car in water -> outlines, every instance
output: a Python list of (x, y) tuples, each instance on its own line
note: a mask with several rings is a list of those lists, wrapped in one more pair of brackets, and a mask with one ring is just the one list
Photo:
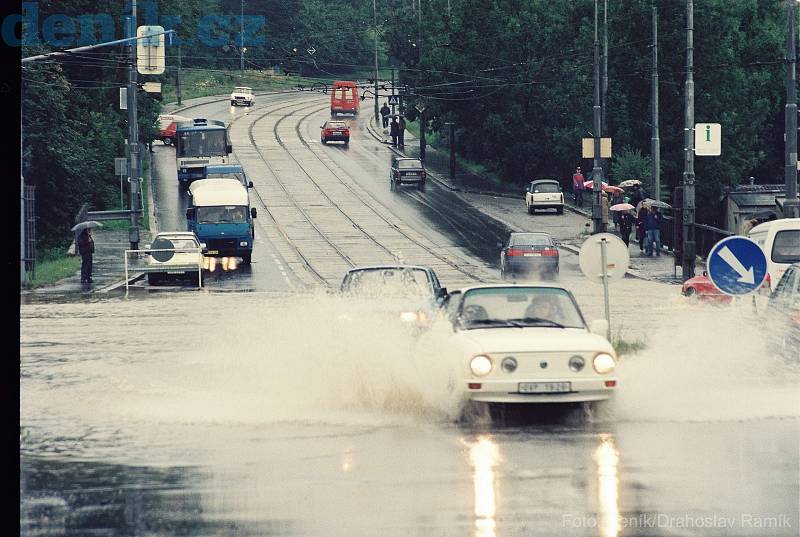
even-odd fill
[(548, 209), (555, 208), (557, 214), (563, 214), (564, 206), (564, 196), (562, 187), (558, 181), (549, 179), (532, 181), (527, 188), (525, 198), (528, 214), (533, 214), (536, 209)]
[(458, 369), (455, 384), (459, 385), (467, 401), (493, 404), (588, 403), (606, 400), (612, 397), (617, 386), (617, 379), (614, 373), (618, 361), (613, 347), (605, 337), (608, 326), (606, 320), (594, 321), (590, 330), (572, 293), (561, 286), (543, 285), (485, 284), (450, 292), (445, 305), (445, 313), (453, 328), (450, 346)]
[(500, 267), (501, 279), (505, 280), (528, 276), (534, 274), (544, 277), (553, 278), (560, 272), (559, 263), (560, 258), (558, 248), (552, 236), (544, 232), (512, 232), (503, 245), (500, 255)]
[(321, 135), (320, 140), (323, 145), (330, 141), (342, 141), (346, 147), (349, 143), (350, 137), (350, 132), (348, 124), (343, 121), (329, 120), (320, 126), (321, 130)]
[(148, 284), (153, 285), (169, 279), (186, 279), (198, 286), (202, 285), (202, 278), (201, 274), (204, 264), (203, 250), (197, 236), (191, 232), (160, 232), (154, 237), (151, 244), (145, 245), (146, 255), (145, 263), (141, 270), (147, 274)]
[(254, 96), (251, 87), (235, 87), (233, 91), (230, 95), (230, 102), (231, 106), (237, 106), (241, 105), (251, 107), (254, 101)]
[(376, 314), (395, 319), (410, 326), (419, 327), (426, 327), (433, 321), (440, 306), (447, 294), (447, 290), (441, 284), (435, 272), (430, 267), (414, 265), (376, 265), (355, 267), (345, 274), (339, 289), (342, 296), (352, 299), (363, 300), (371, 315)]
[(418, 189), (424, 191), (426, 187), (427, 172), (421, 160), (417, 158), (396, 157), (392, 160), (389, 177), (391, 190), (396, 190), (401, 184), (415, 184)]
[(706, 271), (703, 271), (702, 275), (691, 278), (685, 281), (682, 286), (682, 294), (687, 297), (696, 299), (703, 302), (726, 304), (733, 302), (733, 296), (725, 294), (717, 288), (708, 276)]
[(777, 350), (788, 360), (800, 362), (800, 263), (794, 263), (786, 269), (771, 295), (767, 307), (766, 326), (770, 336), (770, 340), (776, 343)]

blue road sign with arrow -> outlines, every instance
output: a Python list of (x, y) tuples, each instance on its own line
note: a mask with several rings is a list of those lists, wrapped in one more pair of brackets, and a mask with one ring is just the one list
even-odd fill
[(708, 256), (707, 268), (708, 276), (716, 287), (722, 292), (729, 295), (745, 295), (755, 291), (762, 285), (767, 273), (767, 262), (764, 252), (758, 244), (749, 238), (738, 236), (732, 236), (724, 239), (715, 244)]

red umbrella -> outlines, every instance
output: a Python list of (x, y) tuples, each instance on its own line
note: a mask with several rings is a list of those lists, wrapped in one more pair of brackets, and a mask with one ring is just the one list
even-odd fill
[[(610, 185), (606, 182), (602, 182), (601, 187), (604, 192), (617, 193), (621, 193), (625, 190), (619, 187)], [(584, 182), (584, 187), (587, 189), (593, 189), (593, 180), (591, 180)]]

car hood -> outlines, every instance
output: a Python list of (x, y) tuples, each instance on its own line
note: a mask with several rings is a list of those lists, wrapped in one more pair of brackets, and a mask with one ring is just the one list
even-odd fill
[(383, 299), (379, 301), (360, 297), (348, 297), (353, 307), (359, 311), (374, 313), (396, 314), (402, 312), (423, 310), (430, 311), (437, 307), (434, 300), (422, 298), (418, 299), (410, 298)]
[(476, 352), (496, 353), (517, 352), (538, 352), (572, 351), (579, 352), (604, 350), (605, 351), (614, 351), (607, 339), (581, 328), (526, 327), (522, 328), (494, 328), (463, 330), (459, 330), (457, 334), (465, 346), (471, 347)]

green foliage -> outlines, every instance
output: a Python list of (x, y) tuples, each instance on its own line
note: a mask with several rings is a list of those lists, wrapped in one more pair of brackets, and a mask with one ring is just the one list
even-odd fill
[(632, 179), (637, 179), (641, 181), (645, 192), (649, 195), (654, 193), (652, 186), (652, 160), (649, 156), (643, 155), (641, 149), (625, 146), (613, 160), (611, 170), (616, 183)]

